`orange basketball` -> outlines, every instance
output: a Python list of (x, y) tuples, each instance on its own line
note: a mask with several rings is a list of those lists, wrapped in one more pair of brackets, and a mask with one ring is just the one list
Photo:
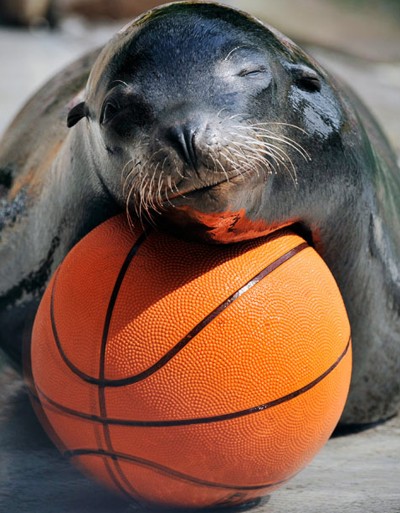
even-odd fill
[(351, 370), (350, 327), (339, 290), (322, 258), (298, 236), (287, 230), (261, 239), (224, 246), (211, 246), (181, 241), (161, 233), (132, 231), (120, 215), (99, 226), (72, 249), (54, 276), (42, 300), (34, 326), (31, 355), (33, 379), (49, 431), (62, 452), (88, 474), (139, 502), (172, 507), (206, 507), (237, 504), (265, 495), (279, 487), (305, 467), (326, 442), (340, 417), (347, 396)]

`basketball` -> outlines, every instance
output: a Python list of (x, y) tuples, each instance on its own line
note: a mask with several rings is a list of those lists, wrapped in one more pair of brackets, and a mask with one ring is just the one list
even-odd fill
[(328, 440), (338, 421), (347, 397), (351, 372), (351, 350), (350, 327), (340, 292), (328, 268), (312, 247), (290, 230), (279, 231), (267, 237), (225, 246), (186, 242), (158, 232), (131, 228), (122, 216), (116, 216), (93, 230), (71, 250), (52, 278), (42, 300), (35, 321), (30, 354), (34, 392), (43, 424), (61, 452), (85, 473), (138, 503), (166, 507), (198, 508), (236, 505), (264, 496), (283, 485), (307, 465)]

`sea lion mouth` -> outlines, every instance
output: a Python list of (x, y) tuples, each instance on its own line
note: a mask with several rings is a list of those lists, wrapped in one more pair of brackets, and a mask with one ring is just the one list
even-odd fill
[[(288, 128), (298, 130), (298, 127), (284, 123), (240, 123), (233, 125), (225, 123), (226, 132), (222, 133), (221, 127), (209, 129), (200, 137), (186, 138), (184, 143), (179, 139), (181, 147), (176, 144), (167, 144), (161, 139), (147, 135), (135, 156), (123, 170), (123, 193), (127, 214), (152, 223), (164, 215), (169, 215), (174, 208), (188, 207), (209, 212), (223, 211), (237, 203), (237, 197), (243, 203), (243, 195), (240, 191), (242, 183), (248, 184), (249, 190), (255, 191), (264, 186), (274, 175), (286, 173), (294, 186), (297, 186), (297, 169), (295, 156), (309, 161), (309, 156), (306, 151), (294, 138), (281, 132)], [(189, 146), (194, 157), (189, 159), (185, 157)]]
[(151, 168), (146, 174), (144, 166), (140, 166), (143, 170), (138, 173), (143, 175), (142, 179), (139, 178), (135, 184), (130, 183), (129, 179), (125, 181), (123, 190), (126, 212), (129, 217), (135, 217), (151, 223), (157, 218), (165, 214), (169, 211), (183, 205), (193, 206), (203, 202), (206, 203), (211, 202), (215, 205), (223, 205), (230, 193), (233, 194), (233, 189), (239, 187), (241, 183), (252, 180), (256, 177), (264, 183), (265, 179), (259, 169), (230, 169), (226, 168), (218, 172), (205, 166), (198, 170), (188, 169), (184, 173), (180, 170), (174, 173), (171, 169), (169, 174), (156, 177)]
[(241, 181), (243, 181), (247, 178), (252, 174), (249, 170), (244, 172), (236, 173), (230, 176), (228, 174), (223, 178), (214, 182), (196, 187), (183, 188), (175, 193), (168, 195), (164, 200), (162, 205), (166, 207), (175, 205), (172, 203), (179, 198), (188, 199), (198, 194), (206, 194), (214, 190), (219, 186), (227, 185), (232, 184), (236, 184)]

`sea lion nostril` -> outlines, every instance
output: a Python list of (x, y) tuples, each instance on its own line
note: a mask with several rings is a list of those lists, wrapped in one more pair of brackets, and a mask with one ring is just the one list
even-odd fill
[(196, 148), (195, 137), (197, 131), (195, 127), (185, 124), (180, 125), (175, 125), (168, 128), (165, 133), (165, 137), (178, 154), (181, 159), (187, 164), (197, 170), (198, 162), (198, 157)]

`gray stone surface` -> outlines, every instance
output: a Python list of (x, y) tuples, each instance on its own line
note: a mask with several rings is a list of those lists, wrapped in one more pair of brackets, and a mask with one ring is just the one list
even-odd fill
[[(20, 378), (0, 360), (0, 512), (12, 513), (143, 513), (84, 477), (59, 455), (39, 426), (31, 409), (27, 395)], [(365, 432), (331, 439), (310, 465), (284, 487), (272, 494), (270, 500), (253, 509), (252, 513), (400, 513), (400, 416), (383, 425)]]
[(272, 496), (268, 506), (260, 510), (266, 513), (345, 513), (400, 513), (400, 417), (382, 426), (354, 435), (331, 439), (311, 464), (285, 487)]
[[(376, 114), (400, 156), (400, 28), (394, 23), (364, 15), (356, 23), (339, 11), (326, 6), (327, 1), (303, 0), (297, 2), (285, 0), (262, 0), (231, 1), (275, 24), (289, 35), (306, 42), (314, 55), (330, 69), (347, 80)], [(59, 456), (37, 424), (19, 378), (0, 359), (0, 511), (11, 513), (127, 513), (132, 510), (130, 506), (84, 478)], [(400, 417), (383, 425), (360, 434), (332, 439), (308, 467), (278, 492), (274, 493), (269, 502), (253, 509), (258, 513), (400, 513)], [(68, 20), (60, 31), (53, 34), (39, 31), (25, 32), (0, 29), (0, 134), (29, 95), (53, 73), (82, 53), (106, 40), (122, 23), (104, 26), (87, 26), (76, 20)], [(369, 33), (363, 33), (369, 23)]]

